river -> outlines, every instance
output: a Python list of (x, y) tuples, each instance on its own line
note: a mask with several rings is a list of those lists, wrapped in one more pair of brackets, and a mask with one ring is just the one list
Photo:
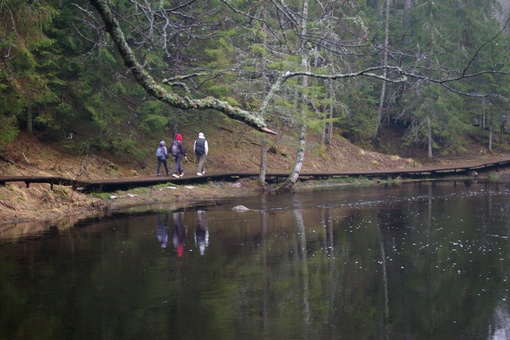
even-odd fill
[[(128, 214), (120, 214), (92, 221), (81, 222), (66, 230), (51, 228), (24, 237), (0, 237), (0, 339), (386, 339), (508, 339), (510, 335), (509, 273), (510, 253), (510, 186), (503, 184), (460, 180), (411, 183), (359, 188), (339, 188), (295, 194), (232, 199), (204, 203), (178, 212), (158, 203)], [(247, 207), (248, 211), (232, 211), (237, 204)]]

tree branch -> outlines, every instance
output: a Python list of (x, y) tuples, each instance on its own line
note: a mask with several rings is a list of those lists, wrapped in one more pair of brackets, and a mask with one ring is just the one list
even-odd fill
[(130, 69), (138, 83), (146, 90), (148, 94), (159, 100), (179, 109), (188, 110), (192, 109), (201, 110), (212, 109), (223, 113), (230, 118), (244, 123), (260, 131), (272, 134), (277, 133), (268, 129), (262, 117), (259, 115), (233, 106), (228, 103), (213, 97), (208, 97), (201, 99), (193, 99), (188, 96), (180, 96), (173, 92), (167, 90), (158, 84), (154, 79), (138, 62), (133, 52), (129, 46), (110, 7), (111, 4), (109, 0), (90, 0), (90, 2), (96, 9), (101, 16), (105, 24), (106, 29), (112, 38), (120, 54), (124, 61), (125, 66)]

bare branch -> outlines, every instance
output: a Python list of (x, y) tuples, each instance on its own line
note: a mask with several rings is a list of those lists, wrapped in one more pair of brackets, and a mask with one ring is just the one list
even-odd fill
[(103, 19), (106, 28), (115, 43), (126, 66), (130, 69), (138, 83), (152, 96), (159, 100), (179, 109), (188, 110), (192, 109), (201, 110), (212, 109), (223, 113), (232, 119), (242, 122), (260, 131), (272, 134), (277, 133), (268, 129), (262, 117), (256, 114), (233, 106), (228, 103), (213, 97), (208, 97), (201, 99), (193, 99), (187, 96), (181, 96), (158, 85), (154, 79), (138, 62), (127, 42), (117, 20), (116, 20), (110, 7), (111, 3), (107, 0), (90, 0), (90, 2), (97, 10)]
[(503, 26), (500, 30), (500, 31), (496, 33), (493, 37), (485, 42), (477, 49), (469, 62), (462, 73), (464, 76), (467, 70), (480, 52), (484, 47), (489, 45), (491, 43), (503, 33), (508, 25), (510, 21), (510, 18), (508, 18)]

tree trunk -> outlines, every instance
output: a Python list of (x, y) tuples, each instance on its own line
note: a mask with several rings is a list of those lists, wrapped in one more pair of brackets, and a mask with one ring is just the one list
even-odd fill
[[(278, 192), (293, 192), (296, 183), (299, 177), (303, 163), (306, 143), (306, 135), (307, 131), (306, 122), (307, 100), (305, 92), (301, 95), (302, 101), (302, 106), (300, 110), (300, 116), (298, 120), (301, 125), (299, 139), (299, 143), (293, 169), (290, 175), (278, 189)], [(308, 0), (304, 0), (303, 4), (301, 36), (306, 37), (307, 30)], [(303, 43), (302, 48), (303, 53), (302, 54), (301, 64), (304, 71), (308, 71), (308, 55), (305, 43)], [(303, 90), (308, 89), (308, 78), (305, 74), (302, 79), (302, 86)]]
[(326, 116), (327, 122), (325, 122), (321, 133), (321, 144), (332, 145), (332, 135), (333, 123), (332, 121), (334, 109), (333, 100), (334, 95), (333, 91), (333, 87), (330, 81), (326, 81), (324, 85), (325, 86), (326, 96), (330, 99), (329, 111)]
[[(261, 145), (260, 149), (261, 153), (260, 165), (259, 180), (259, 185), (262, 191), (267, 191), (268, 189), (266, 181), (267, 161), (267, 149), (266, 136), (262, 134), (261, 139)], [(263, 42), (263, 47), (265, 51), (267, 48), (267, 27), (265, 23), (266, 21), (266, 16), (267, 12), (264, 7), (263, 14), (264, 19), (263, 24), (263, 35), (264, 33)], [(265, 63), (262, 61), (261, 66), (262, 73), (265, 74)], [(264, 82), (262, 85), (263, 87), (262, 92), (263, 90), (263, 99), (266, 95), (266, 90)], [(261, 112), (263, 119), (264, 117), (264, 111)]]
[(482, 112), (481, 123), (481, 128), (485, 128), (486, 126), (486, 102), (485, 98), (482, 98)]
[(29, 133), (32, 133), (33, 131), (33, 120), (32, 107), (30, 103), (27, 108), (27, 129)]
[(261, 135), (261, 145), (260, 149), (261, 153), (260, 167), (259, 178), (259, 185), (262, 191), (267, 191), (266, 175), (267, 167), (267, 153), (266, 138), (264, 134), (262, 137)]
[(278, 192), (293, 192), (296, 183), (299, 177), (304, 159), (305, 148), (306, 142), (306, 126), (303, 122), (300, 132), (299, 145), (297, 150), (296, 157), (293, 169), (290, 175), (278, 189)]
[[(410, 12), (412, 8), (412, 0), (405, 0), (404, 2), (403, 21), (403, 27), (405, 31), (410, 25)], [(409, 40), (409, 38), (408, 36), (404, 36), (403, 39), (404, 44), (407, 44)]]
[[(386, 0), (385, 26), (385, 32), (384, 55), (384, 67), (388, 66), (388, 59), (389, 37), (389, 23), (390, 15), (389, 17), (390, 4), (390, 0)], [(379, 107), (378, 112), (378, 119), (374, 134), (372, 139), (376, 139), (378, 134), (379, 128), (381, 124), (383, 119), (382, 114), (384, 106), (386, 87), (386, 81), (383, 81), (381, 90)], [(387, 69), (385, 68), (383, 72), (384, 79), (387, 75)]]
[(427, 126), (428, 132), (427, 130), (428, 138), (428, 158), (432, 158), (433, 157), (432, 150), (432, 132), (431, 121), (430, 117), (427, 117)]
[(493, 137), (493, 116), (494, 115), (490, 114), (489, 123), (489, 145), (488, 147), (489, 151), (492, 151)]
[(333, 127), (333, 126), (334, 104), (333, 106), (334, 98), (334, 86), (333, 88), (331, 81), (329, 86), (330, 92), (331, 103), (329, 107), (328, 122), (328, 128), (327, 139), (326, 143), (329, 145), (332, 145)]

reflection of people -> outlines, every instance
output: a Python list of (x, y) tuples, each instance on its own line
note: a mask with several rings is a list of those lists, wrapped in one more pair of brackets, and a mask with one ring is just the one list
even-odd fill
[(163, 165), (167, 175), (169, 175), (169, 173), (167, 163), (168, 153), (165, 141), (161, 141), (159, 146), (156, 151), (156, 155), (158, 163), (157, 166), (157, 176), (160, 176), (160, 170), (162, 163)]
[(177, 253), (178, 257), (182, 257), (184, 249), (185, 231), (183, 223), (183, 212), (175, 212), (177, 213), (173, 213), (174, 224), (173, 237), (173, 241), (174, 249)]
[(197, 140), (195, 140), (193, 148), (195, 153), (198, 164), (197, 175), (201, 176), (205, 174), (204, 165), (206, 157), (208, 153), (208, 143), (206, 139), (205, 140), (205, 135), (201, 132), (200, 132)]
[(172, 154), (176, 163), (174, 169), (173, 173), (173, 177), (177, 177), (176, 178), (184, 176), (184, 173), (181, 164), (182, 158), (184, 158), (187, 162), (187, 154), (185, 150), (185, 148), (182, 141), (183, 139), (181, 134), (177, 134), (177, 135), (173, 143), (172, 150)]
[(201, 210), (198, 210), (197, 213), (198, 221), (197, 226), (195, 232), (195, 243), (196, 245), (199, 249), (200, 255), (204, 255), (209, 242), (209, 235), (205, 219), (205, 211)]
[(167, 245), (168, 239), (168, 213), (165, 213), (165, 217), (163, 219), (162, 214), (158, 214), (157, 217), (158, 221), (157, 230), (157, 238), (161, 245), (161, 248), (165, 249)]

